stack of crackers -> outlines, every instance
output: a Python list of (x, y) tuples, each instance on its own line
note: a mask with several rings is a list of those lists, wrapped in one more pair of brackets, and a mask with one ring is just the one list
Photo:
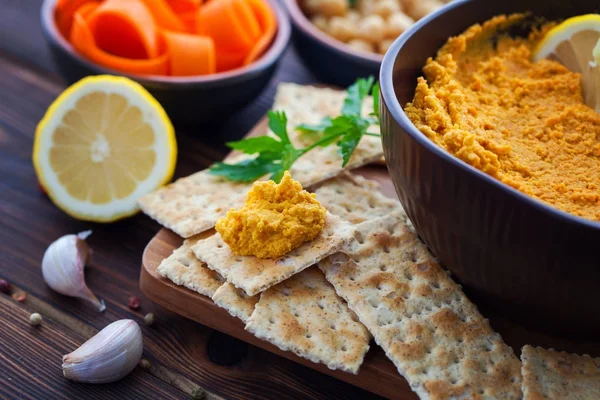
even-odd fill
[[(419, 239), (399, 202), (382, 195), (377, 183), (352, 174), (347, 171), (381, 159), (383, 153), (379, 139), (365, 136), (345, 169), (335, 146), (320, 148), (305, 155), (292, 166), (290, 174), (311, 191), (328, 211), (325, 227), (318, 237), (276, 260), (236, 256), (213, 228), (229, 209), (241, 207), (252, 184), (232, 182), (203, 171), (182, 179), (141, 199), (140, 206), (145, 213), (186, 239), (158, 268), (159, 275), (206, 296), (246, 324), (245, 329), (259, 338), (314, 362), (351, 373), (357, 374), (373, 338), (421, 399), (521, 399), (566, 398), (575, 392), (580, 398), (600, 398), (599, 389), (590, 389), (600, 376), (600, 361), (586, 356), (577, 356), (524, 346), (522, 357), (523, 366), (512, 350), (493, 329)], [(303, 123), (318, 123), (325, 117), (339, 115), (346, 93), (329, 89), (280, 84), (273, 109), (286, 111), (290, 127)], [(290, 129), (290, 138), (298, 145), (304, 145), (302, 136)], [(365, 116), (372, 111), (372, 98), (365, 102)]]

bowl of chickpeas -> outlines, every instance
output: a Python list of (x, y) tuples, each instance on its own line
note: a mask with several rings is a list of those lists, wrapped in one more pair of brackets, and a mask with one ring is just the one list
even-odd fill
[(300, 56), (315, 75), (323, 82), (344, 87), (353, 83), (357, 78), (371, 76), (378, 77), (380, 66), (384, 55), (393, 42), (419, 19), (440, 8), (451, 0), (283, 0), (293, 23), (295, 45)]

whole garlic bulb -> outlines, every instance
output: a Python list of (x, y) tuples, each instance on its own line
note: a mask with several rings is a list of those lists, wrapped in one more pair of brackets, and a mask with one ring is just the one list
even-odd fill
[(76, 235), (72, 234), (63, 236), (55, 241), (47, 248), (42, 261), (42, 271), (43, 277), (47, 285), (55, 291), (64, 295), (83, 299), (93, 304), (101, 312), (106, 309), (105, 303), (97, 298), (86, 285), (84, 277), (84, 267), (89, 258), (89, 249), (85, 240), (91, 233), (91, 231), (85, 231)]
[(143, 348), (143, 340), (141, 330), (138, 324), (132, 320), (125, 319), (111, 323), (83, 344), (75, 351), (63, 357), (63, 375), (70, 380), (89, 383), (107, 383), (116, 381), (128, 375), (136, 366), (141, 359)]

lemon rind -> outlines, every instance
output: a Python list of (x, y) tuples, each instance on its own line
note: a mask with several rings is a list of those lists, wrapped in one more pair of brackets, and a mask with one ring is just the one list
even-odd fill
[(600, 14), (587, 14), (570, 18), (553, 28), (547, 33), (537, 46), (534, 52), (533, 60), (537, 62), (538, 61), (549, 56), (556, 48), (559, 44), (572, 38), (575, 33), (587, 30), (595, 30), (600, 32)]
[[(176, 165), (177, 149), (174, 129), (164, 109), (150, 93), (138, 83), (127, 78), (108, 75), (100, 75), (85, 78), (66, 89), (52, 104), (36, 128), (33, 150), (33, 165), (41, 185), (55, 205), (69, 215), (77, 219), (94, 222), (113, 222), (134, 215), (140, 211), (136, 201), (142, 195), (150, 192), (172, 180)], [(117, 199), (105, 204), (100, 205), (75, 199), (66, 192), (47, 160), (47, 152), (42, 152), (42, 146), (51, 142), (52, 125), (56, 126), (62, 118), (58, 118), (59, 112), (61, 117), (83, 94), (87, 86), (97, 87), (101, 85), (118, 87), (124, 86), (132, 90), (128, 94), (117, 90), (113, 92), (124, 95), (129, 100), (134, 96), (138, 96), (138, 103), (145, 103), (141, 109), (145, 111), (149, 109), (156, 113), (156, 120), (151, 123), (156, 133), (158, 124), (164, 127), (164, 144), (167, 148), (164, 159), (164, 173), (154, 172), (159, 167), (155, 165), (149, 178), (143, 181), (132, 194), (123, 199)], [(157, 135), (157, 140), (162, 139)]]

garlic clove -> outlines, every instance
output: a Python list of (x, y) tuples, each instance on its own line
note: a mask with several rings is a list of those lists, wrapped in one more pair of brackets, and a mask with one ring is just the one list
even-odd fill
[(84, 277), (84, 270), (85, 264), (89, 261), (90, 251), (85, 240), (93, 232), (89, 231), (85, 231), (76, 235), (72, 234), (63, 236), (55, 241), (47, 248), (42, 261), (42, 271), (43, 277), (47, 285), (58, 293), (68, 296), (80, 298), (89, 302), (95, 306), (101, 312), (106, 309), (105, 303), (97, 298), (86, 285)]
[(64, 376), (70, 380), (89, 383), (107, 383), (116, 381), (128, 375), (136, 366), (141, 359), (143, 348), (143, 340), (140, 327), (135, 321), (124, 319), (110, 324), (71, 353), (64, 356), (62, 366)]

